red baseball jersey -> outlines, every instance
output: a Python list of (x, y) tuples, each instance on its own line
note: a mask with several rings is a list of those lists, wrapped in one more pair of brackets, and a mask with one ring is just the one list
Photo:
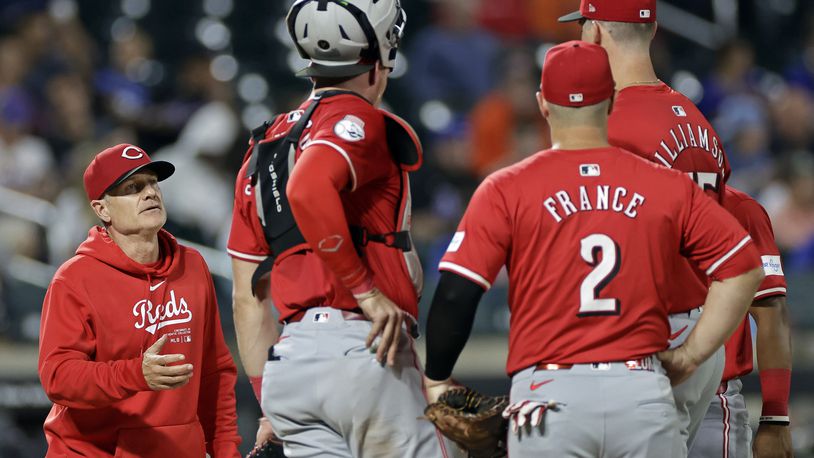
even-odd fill
[[(720, 203), (723, 198), (723, 187), (730, 174), (730, 167), (718, 135), (704, 116), (691, 101), (663, 83), (654, 86), (640, 85), (627, 87), (617, 93), (608, 126), (609, 143), (632, 152), (655, 163), (687, 173), (705, 192)], [(676, 299), (672, 313), (686, 312), (703, 304), (707, 294), (706, 279), (702, 273), (696, 270), (688, 263), (678, 266), (672, 276), (673, 280), (667, 287), (672, 289)]]
[(731, 172), (721, 141), (710, 123), (690, 100), (662, 82), (656, 86), (640, 85), (627, 87), (616, 93), (613, 110), (609, 118), (609, 140), (612, 145), (625, 149), (661, 165), (688, 173), (705, 191), (720, 202), (722, 198), (724, 186)]
[[(728, 186), (725, 190), (724, 206), (741, 224), (748, 231), (761, 258), (765, 276), (755, 295), (755, 301), (775, 296), (786, 296), (786, 283), (782, 267), (779, 250), (775, 242), (770, 220), (766, 212), (760, 204), (746, 194)], [(726, 381), (750, 373), (753, 368), (753, 355), (751, 334), (748, 316), (725, 344), (726, 356), (726, 364), (722, 379)]]
[[(340, 194), (348, 224), (364, 227), (372, 233), (385, 233), (394, 231), (395, 220), (400, 212), (402, 186), (410, 186), (402, 181), (402, 173), (392, 157), (387, 144), (383, 114), (364, 99), (352, 94), (342, 94), (323, 99), (313, 114), (296, 151), (296, 159), (301, 156), (303, 149), (316, 145), (326, 146), (326, 154), (340, 154), (348, 163), (351, 174), (351, 188)], [(271, 273), (271, 296), (283, 320), (301, 309), (325, 305), (348, 310), (358, 307), (356, 300), (321, 259), (311, 251), (285, 257), (275, 265)], [(271, 253), (258, 216), (254, 190), (249, 179), (245, 177), (249, 155), (248, 153), (236, 181), (235, 198), (231, 231), (227, 247), (230, 256), (246, 261), (259, 263)], [(384, 294), (413, 316), (417, 316), (417, 289), (405, 265), (405, 252), (376, 243), (366, 245), (362, 261), (372, 272), (374, 282)], [(276, 120), (266, 133), (266, 141), (276, 139), (287, 133), (294, 125), (308, 105), (307, 100), (299, 108)], [(405, 218), (409, 219), (409, 201), (407, 204)]]
[(510, 343), (507, 370), (510, 374), (536, 363), (577, 363), (619, 361), (642, 357), (667, 348), (669, 333), (667, 315), (672, 298), (662, 286), (672, 282), (674, 266), (686, 255), (715, 280), (735, 276), (758, 266), (759, 258), (742, 226), (682, 174), (657, 166), (618, 148), (609, 147), (576, 151), (546, 150), (488, 177), (476, 191), (439, 268), (464, 277), (488, 289), (503, 265), (509, 272)]

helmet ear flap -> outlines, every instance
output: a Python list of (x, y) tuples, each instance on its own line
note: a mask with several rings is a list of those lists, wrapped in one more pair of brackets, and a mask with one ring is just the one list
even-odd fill
[[(300, 45), (295, 28), (296, 26), (296, 20), (298, 15), (302, 9), (308, 2), (308, 0), (305, 1), (295, 2), (292, 6), (286, 18), (286, 23), (289, 34), (300, 56), (305, 59), (310, 59), (310, 57), (303, 47)], [(308, 25), (306, 22), (303, 32), (304, 37), (308, 37)]]

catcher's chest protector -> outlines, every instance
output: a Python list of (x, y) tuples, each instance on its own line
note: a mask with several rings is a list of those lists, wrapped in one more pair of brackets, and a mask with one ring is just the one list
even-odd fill
[[(295, 162), (296, 151), (304, 130), (308, 127), (312, 116), (322, 99), (342, 94), (355, 94), (349, 91), (333, 90), (317, 94), (300, 116), (293, 128), (283, 137), (271, 140), (265, 140), (266, 131), (281, 116), (293, 116), (296, 111), (285, 115), (279, 115), (252, 131), (253, 148), (246, 174), (252, 181), (255, 191), (257, 213), (272, 254), (258, 266), (252, 277), (253, 291), (262, 277), (270, 272), (277, 261), (291, 254), (310, 248), (301, 233), (294, 218), (286, 193), (286, 187)], [(417, 170), (423, 159), (421, 146), (412, 128), (404, 121), (394, 115), (383, 111), (388, 144), (392, 156), (403, 172), (401, 202), (397, 208), (398, 213), (396, 220), (400, 222), (394, 232), (382, 234), (371, 234), (364, 227), (350, 226), (350, 232), (355, 244), (359, 247), (372, 243), (381, 243), (409, 253), (412, 249), (409, 231), (409, 183), (406, 172)], [(413, 268), (408, 262), (408, 268)]]

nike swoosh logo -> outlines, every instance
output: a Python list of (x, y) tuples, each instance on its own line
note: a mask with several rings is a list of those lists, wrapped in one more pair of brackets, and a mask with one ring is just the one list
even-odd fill
[(678, 338), (688, 327), (688, 325), (686, 325), (674, 333), (670, 335), (669, 340), (674, 340)]
[(537, 383), (532, 382), (530, 385), (530, 389), (533, 391), (541, 387), (542, 386), (554, 381), (554, 379), (550, 379)]
[(158, 283), (149, 287), (150, 291), (153, 292), (157, 289), (163, 284), (164, 284), (166, 280)]

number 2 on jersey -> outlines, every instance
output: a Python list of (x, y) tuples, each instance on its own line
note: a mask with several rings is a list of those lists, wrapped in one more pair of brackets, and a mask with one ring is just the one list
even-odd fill
[(615, 298), (599, 298), (599, 292), (615, 277), (619, 270), (621, 261), (621, 255), (619, 247), (610, 237), (604, 234), (591, 234), (581, 240), (580, 254), (583, 260), (594, 268), (580, 284), (580, 300), (579, 317), (597, 315), (615, 315), (619, 313), (620, 301)]

